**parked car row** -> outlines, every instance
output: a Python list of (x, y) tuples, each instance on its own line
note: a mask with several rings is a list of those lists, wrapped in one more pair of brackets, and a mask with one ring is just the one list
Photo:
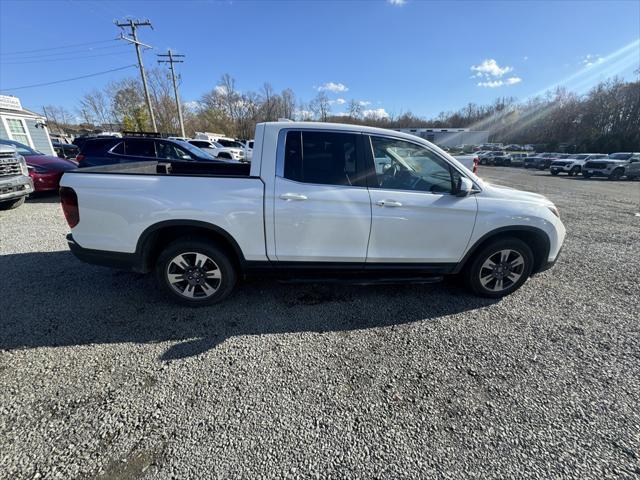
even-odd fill
[(50, 191), (58, 191), (60, 179), (65, 172), (74, 169), (78, 167), (77, 163), (73, 161), (55, 156), (47, 155), (39, 151), (33, 149), (17, 141), (0, 139), (0, 146), (5, 147), (10, 147), (6, 150), (15, 150), (16, 154), (23, 158), (28, 170), (28, 174), (32, 181), (33, 191), (37, 192)]
[[(590, 178), (594, 176), (599, 176), (606, 177), (612, 180), (618, 180), (624, 177), (630, 180), (640, 178), (640, 153), (630, 152), (621, 152), (608, 155), (600, 154), (583, 154), (573, 155), (563, 160), (557, 160), (551, 163), (550, 168), (550, 174), (555, 175), (562, 173), (566, 173), (571, 176), (580, 174), (586, 178)], [(570, 158), (572, 157), (582, 157), (580, 158)]]
[(535, 154), (517, 153), (510, 153), (500, 150), (477, 152), (478, 164), (483, 165), (506, 166), (521, 166), (527, 169), (532, 168), (540, 170), (549, 170), (552, 175), (558, 175), (563, 172), (569, 176), (581, 175), (586, 178), (594, 176), (600, 176), (615, 180), (625, 177), (631, 180), (640, 177), (640, 153), (628, 152), (621, 152), (609, 154), (591, 153), (570, 154), (551, 152), (547, 152)]

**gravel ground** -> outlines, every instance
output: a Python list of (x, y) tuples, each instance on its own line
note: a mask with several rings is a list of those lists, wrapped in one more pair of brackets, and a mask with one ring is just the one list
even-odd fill
[(13, 211), (0, 212), (0, 266), (3, 293), (0, 305), (0, 478), (253, 478), (638, 478), (640, 474), (640, 253), (640, 182), (575, 179), (516, 169), (484, 167), (483, 176), (495, 182), (545, 194), (558, 204), (569, 234), (559, 264), (532, 279), (518, 292), (498, 302), (471, 297), (454, 284), (379, 287), (294, 285), (252, 281), (219, 307), (190, 310), (166, 302), (150, 278), (79, 263), (67, 250), (64, 238), (67, 228), (55, 197), (38, 198)]

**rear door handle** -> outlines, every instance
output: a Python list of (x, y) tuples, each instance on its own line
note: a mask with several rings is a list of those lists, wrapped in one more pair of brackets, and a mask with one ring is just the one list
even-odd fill
[(380, 200), (376, 202), (378, 206), (385, 207), (401, 207), (402, 203), (397, 201), (391, 200)]
[(287, 201), (294, 200), (300, 201), (305, 200), (307, 200), (308, 197), (302, 194), (292, 193), (287, 193), (280, 195), (280, 199), (287, 200)]

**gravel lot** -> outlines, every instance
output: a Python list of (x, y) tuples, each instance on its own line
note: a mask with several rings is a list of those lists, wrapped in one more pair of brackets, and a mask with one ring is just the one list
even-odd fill
[(0, 307), (0, 478), (366, 478), (638, 478), (640, 471), (640, 215), (640, 182), (573, 179), (517, 169), (484, 167), (482, 176), (495, 182), (546, 194), (558, 205), (569, 234), (558, 266), (530, 280), (520, 291), (498, 302), (471, 297), (455, 284), (362, 287), (293, 285), (253, 281), (220, 306), (193, 310), (166, 303), (151, 278), (82, 264), (68, 252), (64, 238), (68, 230), (55, 196), (36, 198), (17, 210), (0, 213), (0, 267), (3, 293)]

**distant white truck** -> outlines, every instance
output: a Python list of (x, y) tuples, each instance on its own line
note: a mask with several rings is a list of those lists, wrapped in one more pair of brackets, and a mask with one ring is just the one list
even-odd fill
[(245, 151), (244, 146), (234, 140), (230, 140), (222, 138), (216, 141), (203, 138), (198, 138), (194, 139), (188, 140), (189, 143), (205, 151), (210, 154), (215, 158), (239, 161), (241, 162), (245, 161)]

